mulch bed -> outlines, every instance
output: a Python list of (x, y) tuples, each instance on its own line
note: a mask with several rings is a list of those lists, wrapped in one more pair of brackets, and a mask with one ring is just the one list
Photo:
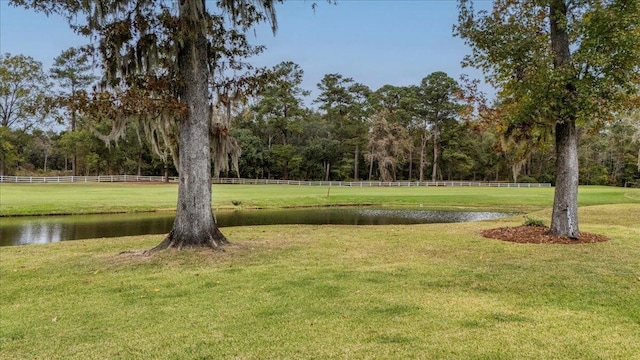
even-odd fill
[(609, 241), (610, 239), (602, 235), (583, 232), (580, 233), (577, 239), (566, 237), (550, 235), (548, 227), (538, 226), (523, 226), (488, 229), (481, 231), (482, 237), (518, 243), (547, 244), (579, 244), (603, 242)]

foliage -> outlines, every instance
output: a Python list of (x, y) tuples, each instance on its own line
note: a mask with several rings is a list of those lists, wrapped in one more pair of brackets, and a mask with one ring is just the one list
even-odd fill
[[(357, 172), (371, 175), (358, 178), (380, 178), (376, 159), (372, 163), (370, 144), (380, 140), (381, 132), (372, 132), (374, 115), (384, 110), (387, 127), (405, 128), (409, 138), (404, 150), (379, 157), (394, 163), (391, 179), (418, 180), (428, 165), (436, 169), (437, 179), (499, 181), (537, 181), (555, 183), (556, 170), (549, 165), (555, 161), (549, 129), (534, 124), (505, 122), (505, 107), (498, 102), (493, 110), (486, 107), (472, 117), (468, 112), (468, 84), (459, 84), (441, 71), (425, 76), (418, 86), (399, 86), (385, 85), (374, 91), (352, 79), (339, 74), (328, 74), (320, 85), (324, 89), (315, 100), (320, 110), (304, 109), (303, 98), (309, 92), (300, 86), (304, 73), (298, 64), (284, 62), (268, 70), (251, 105), (235, 102), (228, 106), (221, 103), (211, 108), (212, 115), (225, 123), (215, 128), (221, 141), (216, 142), (215, 153), (242, 155), (237, 162), (240, 177), (342, 180), (354, 179)], [(109, 135), (114, 120), (124, 126), (127, 109), (140, 109), (138, 101), (147, 104), (141, 97), (104, 93), (96, 94), (93, 100), (86, 91), (69, 91), (58, 95), (60, 111), (66, 106), (67, 114), (59, 119), (73, 122), (72, 109), (91, 109), (91, 116), (77, 116), (78, 127), (97, 133), (99, 139), (106, 140), (120, 134), (117, 146), (102, 150), (92, 135), (81, 136), (72, 141), (67, 132), (47, 137), (9, 129), (3, 133), (3, 155), (7, 156), (5, 174), (69, 174), (69, 165), (80, 175), (88, 173), (83, 152), (91, 151), (102, 159), (90, 159), (93, 164), (103, 164), (93, 168), (92, 173), (128, 172), (158, 175), (173, 170), (178, 128), (168, 116), (161, 130), (154, 121), (134, 122)], [(637, 100), (630, 99), (626, 110), (616, 113), (616, 122), (582, 131), (580, 153), (580, 184), (606, 184), (623, 186), (636, 183), (640, 180), (637, 116)], [(59, 56), (52, 70), (58, 80), (71, 87), (73, 78), (82, 78), (83, 54), (76, 49), (68, 49)], [(237, 176), (236, 165), (225, 157), (213, 163), (214, 172), (226, 176)], [(438, 115), (437, 126), (426, 118), (429, 113)], [(448, 95), (438, 98), (438, 87)], [(148, 105), (147, 112), (153, 113), (156, 105)], [(103, 104), (120, 104), (114, 108)], [(82, 153), (74, 155), (75, 147)], [(79, 89), (89, 83), (78, 84)], [(275, 145), (287, 147), (271, 149)], [(436, 151), (424, 151), (430, 147)]]
[(262, 178), (266, 172), (270, 169), (270, 157), (266, 147), (262, 142), (261, 138), (253, 134), (253, 132), (249, 129), (243, 128), (241, 129), (235, 128), (232, 133), (237, 140), (242, 150), (242, 155), (239, 159), (239, 163), (240, 177), (249, 178)]
[(43, 124), (48, 113), (48, 107), (45, 101), (49, 85), (41, 63), (28, 56), (5, 53), (0, 55), (0, 127), (26, 131)]
[(176, 219), (171, 234), (153, 251), (169, 247), (204, 246), (216, 248), (229, 242), (217, 228), (211, 209), (211, 190), (210, 185), (212, 152), (214, 176), (229, 169), (229, 156), (237, 173), (240, 150), (236, 140), (230, 134), (232, 108), (257, 89), (264, 80), (263, 74), (246, 74), (251, 67), (243, 61), (263, 49), (249, 45), (244, 32), (257, 23), (270, 20), (274, 32), (276, 27), (273, 0), (252, 1), (248, 0), (220, 1), (213, 3), (197, 0), (186, 0), (174, 3), (161, 0), (76, 2), (72, 1), (15, 0), (14, 3), (49, 13), (63, 14), (79, 34), (93, 37), (96, 41), (84, 48), (88, 53), (95, 56), (104, 69), (98, 92), (77, 99), (85, 116), (114, 122), (110, 134), (102, 138), (109, 142), (123, 137), (127, 122), (135, 121), (146, 133), (154, 148), (169, 149), (175, 164), (181, 173)]
[[(407, 130), (398, 123), (392, 122), (387, 119), (389, 115), (388, 110), (382, 109), (372, 116), (368, 148), (367, 160), (372, 168), (374, 163), (378, 163), (378, 170), (381, 181), (395, 181), (397, 168), (405, 161), (405, 156), (411, 149), (412, 145)], [(369, 178), (371, 180), (371, 172)]]
[[(78, 103), (76, 99), (86, 98), (89, 90), (88, 87), (98, 78), (90, 73), (92, 69), (88, 56), (79, 49), (75, 48), (70, 48), (63, 51), (59, 56), (54, 59), (54, 63), (50, 71), (52, 79), (60, 89), (52, 101), (58, 105), (56, 110), (59, 110), (57, 116), (58, 123), (68, 125), (68, 129), (73, 132), (79, 128), (86, 129), (95, 129), (95, 124), (91, 123), (88, 118), (80, 119), (80, 114), (83, 110), (77, 107)], [(78, 174), (78, 155), (74, 149), (69, 154), (72, 165), (72, 173), (74, 176)], [(93, 163), (99, 162), (96, 158)], [(66, 108), (66, 113), (61, 112)]]
[(303, 96), (309, 95), (309, 92), (300, 88), (304, 73), (302, 69), (296, 64), (292, 62), (283, 62), (272, 68), (274, 79), (265, 85), (258, 97), (258, 102), (253, 107), (257, 122), (269, 132), (269, 137), (273, 139), (273, 143), (279, 143), (283, 145), (287, 145), (292, 141), (291, 136), (295, 133), (299, 133), (301, 129), (298, 124), (300, 117), (304, 115), (303, 104)]
[[(430, 138), (433, 145), (432, 176), (431, 177), (432, 181), (436, 181), (437, 173), (439, 166), (441, 149), (440, 148), (441, 135), (443, 131), (447, 131), (444, 127), (447, 121), (457, 121), (464, 107), (459, 102), (460, 94), (461, 90), (456, 81), (443, 72), (435, 72), (422, 79), (419, 87), (414, 88), (416, 100), (415, 105), (416, 122), (415, 127), (420, 129), (421, 143), (421, 147), (424, 147)], [(424, 163), (424, 156), (421, 156), (420, 181), (423, 177), (422, 170)], [(425, 151), (421, 148), (421, 154)]]
[(0, 126), (0, 175), (4, 175), (7, 171), (11, 172), (15, 166), (18, 156), (17, 150), (15, 145), (16, 141), (14, 137), (15, 133), (11, 131), (8, 127)]
[(459, 5), (459, 20), (454, 32), (472, 47), (472, 54), (465, 58), (464, 64), (482, 69), (487, 79), (499, 90), (495, 113), (506, 129), (505, 134), (523, 135), (524, 141), (516, 141), (513, 174), (517, 178), (520, 161), (526, 160), (528, 149), (527, 143), (555, 132), (556, 158), (556, 195), (550, 232), (557, 235), (574, 236), (578, 233), (577, 188), (579, 183), (578, 150), (579, 128), (596, 128), (614, 120), (615, 114), (628, 104), (629, 98), (636, 94), (640, 83), (640, 44), (637, 40), (640, 35), (640, 5), (637, 1), (615, 0), (610, 1), (592, 0), (587, 1), (553, 0), (538, 2), (515, 2), (508, 0), (494, 1), (492, 12), (482, 11), (476, 13), (471, 0), (460, 0)]
[(346, 167), (351, 165), (354, 180), (360, 178), (360, 165), (361, 150), (366, 142), (367, 122), (370, 114), (370, 110), (368, 101), (371, 91), (368, 86), (354, 81), (354, 79), (335, 73), (325, 75), (317, 85), (320, 93), (315, 101), (319, 106), (327, 123), (330, 127), (334, 139), (338, 141), (341, 155), (334, 169), (343, 169), (341, 178), (348, 177)]
[[(48, 13), (59, 13), (67, 17), (76, 31), (83, 35), (90, 35), (99, 40), (92, 46), (84, 46), (84, 54), (72, 49), (62, 56), (75, 56), (77, 60), (88, 54), (102, 62), (103, 74), (100, 91), (87, 97), (80, 94), (69, 100), (67, 106), (82, 110), (95, 121), (111, 123), (114, 130), (101, 138), (107, 142), (119, 139), (124, 135), (126, 125), (133, 120), (138, 122), (136, 128), (144, 132), (157, 154), (167, 163), (169, 154), (174, 164), (178, 164), (178, 137), (177, 120), (185, 115), (184, 108), (177, 96), (184, 83), (177, 62), (177, 56), (187, 32), (193, 31), (206, 33), (208, 66), (212, 71), (210, 82), (212, 103), (221, 110), (212, 107), (210, 115), (212, 124), (211, 137), (220, 171), (226, 170), (226, 156), (237, 157), (239, 153), (232, 138), (228, 136), (229, 121), (228, 112), (237, 101), (245, 101), (247, 94), (257, 91), (257, 85), (265, 79), (264, 71), (256, 71), (242, 59), (261, 52), (263, 48), (250, 45), (243, 33), (252, 23), (269, 20), (276, 26), (274, 16), (268, 15), (273, 9), (273, 2), (267, 1), (260, 5), (245, 1), (222, 1), (216, 11), (196, 6), (193, 11), (202, 13), (201, 28), (180, 29), (179, 7), (159, 0), (148, 0), (141, 2), (112, 2), (76, 3), (72, 1), (52, 3), (36, 0), (15, 0), (15, 4), (33, 8)], [(65, 76), (63, 71), (56, 71), (57, 76)], [(86, 21), (82, 22), (82, 15), (86, 15)], [(229, 9), (227, 18), (224, 9)]]
[[(70, 48), (63, 51), (59, 56), (54, 59), (54, 64), (50, 70), (51, 78), (55, 81), (57, 86), (61, 89), (57, 95), (58, 102), (62, 108), (66, 107), (68, 111), (68, 123), (71, 131), (75, 131), (76, 127), (77, 114), (80, 109), (75, 109), (73, 98), (85, 96), (89, 89), (87, 88), (97, 79), (94, 75), (89, 73), (92, 69), (88, 56), (79, 49), (75, 48)], [(63, 119), (59, 119), (59, 123), (64, 123)]]
[[(68, 131), (42, 138), (38, 134), (7, 129), (1, 138), (10, 146), (5, 152), (8, 157), (6, 174), (53, 175), (68, 175), (74, 147), (78, 148), (78, 176), (87, 174), (82, 152), (92, 151), (102, 158), (100, 174), (140, 173), (144, 175), (163, 175), (166, 169), (174, 175), (169, 147), (162, 145), (162, 135), (150, 129), (141, 129), (137, 126), (127, 126), (122, 137), (115, 146), (103, 149), (95, 136), (89, 133), (70, 141)], [(512, 181), (515, 153), (504, 147), (505, 139), (510, 142), (528, 137), (505, 137), (502, 126), (485, 117), (477, 119), (461, 116), (445, 120), (440, 127), (439, 145), (441, 149), (439, 164), (441, 178), (451, 180)], [(284, 129), (287, 133), (287, 143), (293, 147), (297, 157), (295, 171), (288, 171), (290, 179), (315, 180), (344, 180), (353, 178), (354, 153), (346, 153), (339, 140), (340, 136), (324, 113), (291, 105), (297, 109)], [(639, 152), (634, 108), (619, 114), (619, 120), (598, 130), (587, 131), (582, 134), (580, 153), (580, 184), (632, 185), (640, 179), (637, 164)], [(416, 111), (418, 103), (412, 86), (400, 87), (385, 85), (369, 94), (365, 108), (378, 112), (384, 110), (388, 125), (404, 128), (412, 146), (397, 154), (395, 173), (397, 179), (417, 180), (420, 163), (419, 151), (424, 144), (425, 149), (434, 146), (429, 128), (416, 127), (420, 121)], [(282, 133), (267, 125), (266, 118), (257, 114), (258, 107), (245, 106), (232, 113), (232, 136), (243, 150), (238, 164), (241, 178), (283, 178), (285, 162), (275, 160), (269, 146), (283, 143)], [(555, 171), (551, 165), (555, 159), (550, 139), (528, 144), (518, 178), (519, 182), (537, 181), (555, 183)], [(106, 115), (103, 120), (94, 118), (92, 128), (108, 134), (111, 126)], [(367, 131), (364, 138), (368, 143), (374, 135), (370, 116), (363, 124)], [(363, 165), (369, 165), (369, 150), (365, 142), (360, 153)], [(50, 147), (46, 172), (44, 168), (44, 140)], [(153, 134), (157, 141), (151, 142), (140, 134), (146, 131)], [(427, 152), (422, 159), (426, 164), (431, 164), (432, 155)], [(237, 176), (234, 171), (223, 171), (221, 176)], [(372, 179), (379, 179), (376, 160)], [(78, 123), (87, 131), (83, 122), (90, 119), (82, 118)], [(364, 178), (368, 178), (368, 166), (363, 169)], [(526, 135), (519, 127), (517, 134)], [(281, 101), (274, 98), (269, 102)]]
[[(462, 0), (460, 4), (459, 24), (455, 28), (457, 35), (464, 39), (473, 49), (472, 55), (466, 57), (464, 64), (481, 68), (490, 82), (499, 90), (500, 105), (506, 124), (545, 128), (547, 124), (559, 121), (559, 114), (574, 113), (580, 124), (593, 126), (611, 119), (625, 97), (638, 91), (635, 87), (640, 80), (637, 66), (640, 55), (638, 16), (640, 9), (637, 1), (568, 1), (569, 12), (565, 23), (572, 49), (570, 66), (562, 69), (554, 68), (549, 27), (549, 1), (517, 3), (506, 1), (499, 1), (494, 4), (494, 11), (474, 13), (472, 1)], [(571, 102), (559, 103), (564, 93), (567, 80), (571, 82), (577, 97)]]

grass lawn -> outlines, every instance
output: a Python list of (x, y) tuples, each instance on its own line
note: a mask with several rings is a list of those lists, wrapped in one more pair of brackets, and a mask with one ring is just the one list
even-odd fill
[[(265, 185), (213, 185), (213, 206), (218, 209), (236, 208), (232, 202), (240, 202), (242, 207), (249, 208), (342, 205), (378, 204), (406, 206), (422, 206), (435, 209), (459, 209), (498, 210), (526, 212), (550, 208), (553, 202), (553, 188), (491, 188), (469, 187), (375, 187), (371, 188)], [(95, 184), (0, 184), (0, 216), (97, 213), (175, 210), (177, 198), (177, 184)], [(580, 188), (579, 201), (581, 206), (604, 204), (640, 203), (640, 189), (589, 186)]]
[[(148, 257), (120, 252), (147, 249), (159, 243), (163, 236), (143, 236), (0, 248), (0, 358), (5, 359), (312, 359), (640, 359), (640, 191), (601, 187), (581, 188), (581, 230), (608, 235), (610, 242), (581, 245), (543, 245), (517, 244), (481, 238), (477, 233), (486, 228), (523, 224), (522, 216), (476, 223), (387, 226), (272, 226), (224, 228), (232, 243), (223, 253), (204, 250), (168, 251)], [(327, 203), (367, 202), (445, 207), (521, 209), (536, 217), (548, 220), (553, 189), (332, 189)], [(236, 200), (251, 206), (290, 206), (324, 204), (327, 189), (313, 188), (298, 192), (297, 187), (215, 187), (217, 203)], [(156, 193), (155, 199), (148, 199), (148, 209), (170, 208), (175, 199), (175, 186), (114, 185), (114, 193), (96, 191), (87, 201), (104, 198), (108, 209), (142, 210), (117, 197), (127, 193), (141, 201)], [(0, 186), (3, 214), (35, 211), (39, 206), (25, 186), (11, 187)], [(92, 185), (72, 191), (60, 185), (63, 190), (51, 189), (61, 201), (87, 211), (93, 204), (82, 204), (80, 193), (92, 193)]]

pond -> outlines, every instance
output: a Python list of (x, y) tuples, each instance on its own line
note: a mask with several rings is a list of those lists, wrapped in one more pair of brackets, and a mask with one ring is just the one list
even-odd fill
[[(175, 214), (171, 212), (157, 213), (114, 214), (32, 217), (24, 217), (0, 218), (0, 246), (35, 244), (84, 239), (128, 236), (150, 234), (164, 234), (169, 232), (172, 226)], [(435, 211), (413, 209), (336, 208), (335, 208), (312, 208), (304, 209), (216, 211), (217, 221), (220, 227), (257, 225), (304, 224), (318, 225), (325, 224), (358, 225), (415, 224), (426, 223), (447, 223), (485, 220), (511, 216), (509, 213), (487, 212)]]

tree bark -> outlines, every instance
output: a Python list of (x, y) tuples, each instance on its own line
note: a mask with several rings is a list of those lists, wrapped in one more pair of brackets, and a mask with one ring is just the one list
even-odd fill
[(358, 172), (359, 160), (358, 162), (359, 154), (359, 144), (356, 144), (355, 150), (354, 161), (354, 180), (357, 181), (359, 176)]
[(407, 180), (410, 181), (411, 181), (412, 177), (413, 163), (413, 151), (410, 151), (409, 154), (409, 165), (408, 176)]
[(578, 208), (577, 204), (578, 192), (578, 137), (575, 122), (569, 122), (556, 124), (556, 169), (557, 173), (551, 226), (550, 230), (551, 234), (575, 238), (579, 235), (578, 220)]
[[(571, 110), (575, 102), (576, 90), (569, 79), (565, 85), (565, 90), (557, 110), (558, 118), (555, 129), (556, 153), (556, 182), (550, 234), (575, 238), (579, 235), (577, 206), (578, 198), (578, 136), (575, 121), (575, 115)], [(559, 73), (569, 70), (571, 66), (571, 57), (569, 45), (569, 38), (566, 26), (566, 21), (568, 9), (564, 0), (553, 0), (550, 4), (550, 35), (552, 51), (554, 56), (554, 69)]]
[(433, 154), (432, 175), (432, 181), (436, 182), (437, 170), (437, 165), (439, 153), (438, 144), (438, 137), (439, 137), (437, 124), (434, 125), (433, 140), (434, 141), (433, 148)]
[[(77, 176), (77, 148), (75, 144), (73, 145), (72, 164), (72, 174), (73, 176)], [(71, 131), (73, 134), (76, 130), (76, 115), (75, 110), (72, 110), (71, 117)], [(72, 87), (72, 94), (75, 91)]]
[(218, 248), (228, 242), (215, 223), (211, 205), (211, 169), (209, 92), (208, 85), (209, 73), (207, 61), (207, 41), (201, 29), (204, 18), (202, 12), (203, 8), (197, 4), (199, 0), (185, 0), (179, 2), (180, 20), (185, 31), (185, 39), (178, 55), (178, 61), (180, 81), (180, 99), (186, 106), (187, 113), (181, 122), (179, 149), (179, 180), (177, 210), (173, 228), (166, 238), (151, 251), (167, 248), (202, 247)]
[(425, 155), (426, 144), (427, 140), (427, 137), (424, 133), (421, 137), (420, 161), (419, 166), (419, 182), (423, 182), (424, 180)]

